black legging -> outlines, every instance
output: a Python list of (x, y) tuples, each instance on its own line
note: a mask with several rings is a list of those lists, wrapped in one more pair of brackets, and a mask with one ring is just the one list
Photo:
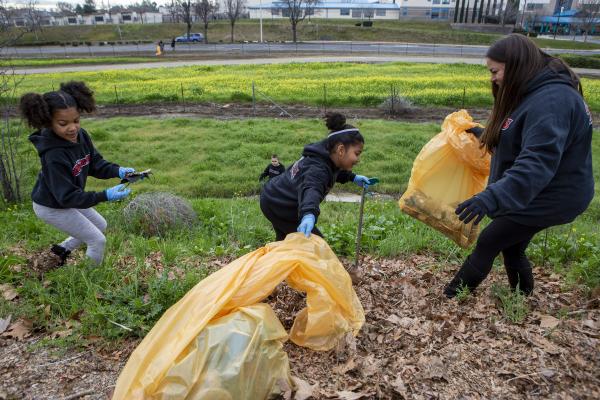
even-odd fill
[(518, 288), (528, 295), (533, 289), (534, 283), (531, 265), (525, 254), (525, 251), (534, 235), (545, 228), (523, 225), (515, 222), (506, 217), (497, 217), (479, 235), (476, 246), (454, 278), (444, 289), (445, 296), (454, 297), (461, 285), (466, 285), (473, 291), (487, 276), (491, 270), (494, 260), (499, 253), (503, 254), (505, 268), (508, 276), (509, 283), (512, 288)]
[(498, 217), (491, 222), (479, 235), (475, 249), (469, 257), (469, 262), (482, 273), (486, 275), (490, 272), (495, 258), (502, 251), (505, 267), (518, 270), (532, 268), (525, 254), (525, 251), (534, 235), (545, 228), (541, 227), (536, 227), (519, 224), (505, 217)]
[[(301, 221), (295, 220), (283, 219), (274, 212), (266, 201), (264, 201), (261, 195), (260, 202), (260, 206), (261, 210), (265, 216), (271, 223), (276, 234), (276, 241), (284, 240), (288, 233), (292, 233), (297, 231), (297, 228)], [(318, 229), (315, 225), (312, 231), (312, 233), (317, 235), (323, 237), (322, 233)]]

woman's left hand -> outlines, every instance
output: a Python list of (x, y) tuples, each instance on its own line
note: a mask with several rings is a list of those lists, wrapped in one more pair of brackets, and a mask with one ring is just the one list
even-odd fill
[(458, 215), (459, 220), (466, 224), (474, 220), (474, 225), (478, 225), (480, 222), (489, 212), (484, 202), (476, 196), (473, 197), (463, 202), (458, 205), (455, 211), (456, 215)]
[(119, 178), (122, 179), (128, 174), (130, 173), (134, 173), (135, 171), (135, 169), (134, 168), (124, 167), (119, 167)]

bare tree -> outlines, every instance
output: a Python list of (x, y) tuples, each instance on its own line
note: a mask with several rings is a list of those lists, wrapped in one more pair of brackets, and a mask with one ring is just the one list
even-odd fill
[(166, 6), (171, 18), (171, 22), (179, 23), (180, 21), (180, 17), (181, 13), (180, 9), (179, 4), (176, 0), (171, 0), (171, 3), (170, 3)]
[(297, 43), (297, 28), (298, 24), (304, 20), (308, 15), (312, 15), (315, 7), (319, 0), (281, 0), (275, 3), (283, 8), (285, 13), (287, 14), (291, 25), (293, 43)]
[(187, 27), (187, 37), (189, 42), (189, 40), (192, 26), (193, 12), (191, 0), (178, 0), (179, 11), (182, 18)]
[[(24, 142), (21, 137), (24, 132), (20, 123), (10, 116), (11, 101), (16, 95), (16, 90), (23, 78), (15, 73), (13, 68), (9, 66), (10, 60), (3, 56), (4, 65), (0, 70), (0, 161), (0, 204), (5, 206), (23, 201), (21, 184), (24, 168), (25, 155), (20, 148)], [(11, 29), (5, 32), (0, 40), (0, 50), (6, 47), (13, 46), (22, 35), (22, 30)], [(0, 0), (0, 14), (6, 11), (5, 0)]]
[(235, 42), (234, 41), (234, 27), (236, 22), (240, 17), (242, 12), (245, 5), (245, 0), (225, 0), (224, 5), (225, 3), (225, 11), (230, 23), (231, 29), (231, 43)]
[(39, 40), (38, 31), (42, 31), (42, 21), (44, 12), (37, 9), (38, 4), (38, 0), (28, 0), (24, 8), (25, 13), (26, 17), (25, 25), (28, 32), (33, 32), (37, 40)]
[(520, 0), (507, 0), (506, 6), (502, 14), (501, 21), (503, 27), (508, 23), (516, 23), (520, 5)]
[(585, 0), (585, 3), (581, 3), (579, 6), (579, 10), (581, 11), (582, 19), (582, 27), (584, 30), (584, 42), (587, 42), (588, 33), (593, 30), (594, 26), (600, 25), (600, 0)]
[(62, 15), (69, 15), (74, 12), (74, 8), (72, 4), (67, 2), (58, 2), (56, 5), (58, 12)]
[(7, 32), (11, 30), (14, 26), (12, 23), (12, 18), (14, 9), (7, 7), (5, 0), (0, 0), (0, 32)]
[(210, 22), (218, 11), (219, 6), (219, 2), (212, 2), (208, 0), (200, 0), (194, 4), (195, 12), (199, 19), (203, 22), (204, 28), (204, 42), (208, 45), (208, 27)]

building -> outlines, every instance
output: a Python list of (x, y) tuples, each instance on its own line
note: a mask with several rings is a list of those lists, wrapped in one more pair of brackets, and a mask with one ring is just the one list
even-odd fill
[[(361, 20), (368, 19), (378, 20), (391, 19), (424, 19), (447, 20), (454, 15), (455, 0), (402, 0), (394, 1), (382, 0), (378, 1), (368, 0), (348, 0), (344, 1), (324, 1), (318, 3), (310, 8), (311, 18), (336, 19), (357, 19)], [(263, 2), (265, 3), (248, 5), (247, 8), (251, 19), (261, 18), (266, 19), (288, 18), (289, 11), (286, 2)], [(302, 5), (305, 10), (307, 5)]]

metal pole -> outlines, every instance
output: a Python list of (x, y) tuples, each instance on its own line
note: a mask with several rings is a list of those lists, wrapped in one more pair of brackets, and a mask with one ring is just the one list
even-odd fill
[(560, 10), (560, 12), (557, 18), (557, 20), (554, 31), (553, 39), (556, 39), (556, 36), (559, 24), (561, 14), (563, 13), (564, 7), (561, 7)]
[(366, 191), (365, 185), (363, 187), (360, 205), (359, 220), (357, 236), (356, 243), (356, 248), (355, 263), (354, 268), (357, 269), (359, 265), (360, 248), (361, 244), (363, 222), (364, 206)]
[(252, 97), (253, 111), (253, 115), (256, 116), (256, 105), (255, 88), (255, 83), (256, 82), (252, 81)]
[(260, 22), (260, 43), (263, 43), (263, 33), (262, 16), (263, 11), (262, 8), (262, 0), (260, 0), (259, 4)]

